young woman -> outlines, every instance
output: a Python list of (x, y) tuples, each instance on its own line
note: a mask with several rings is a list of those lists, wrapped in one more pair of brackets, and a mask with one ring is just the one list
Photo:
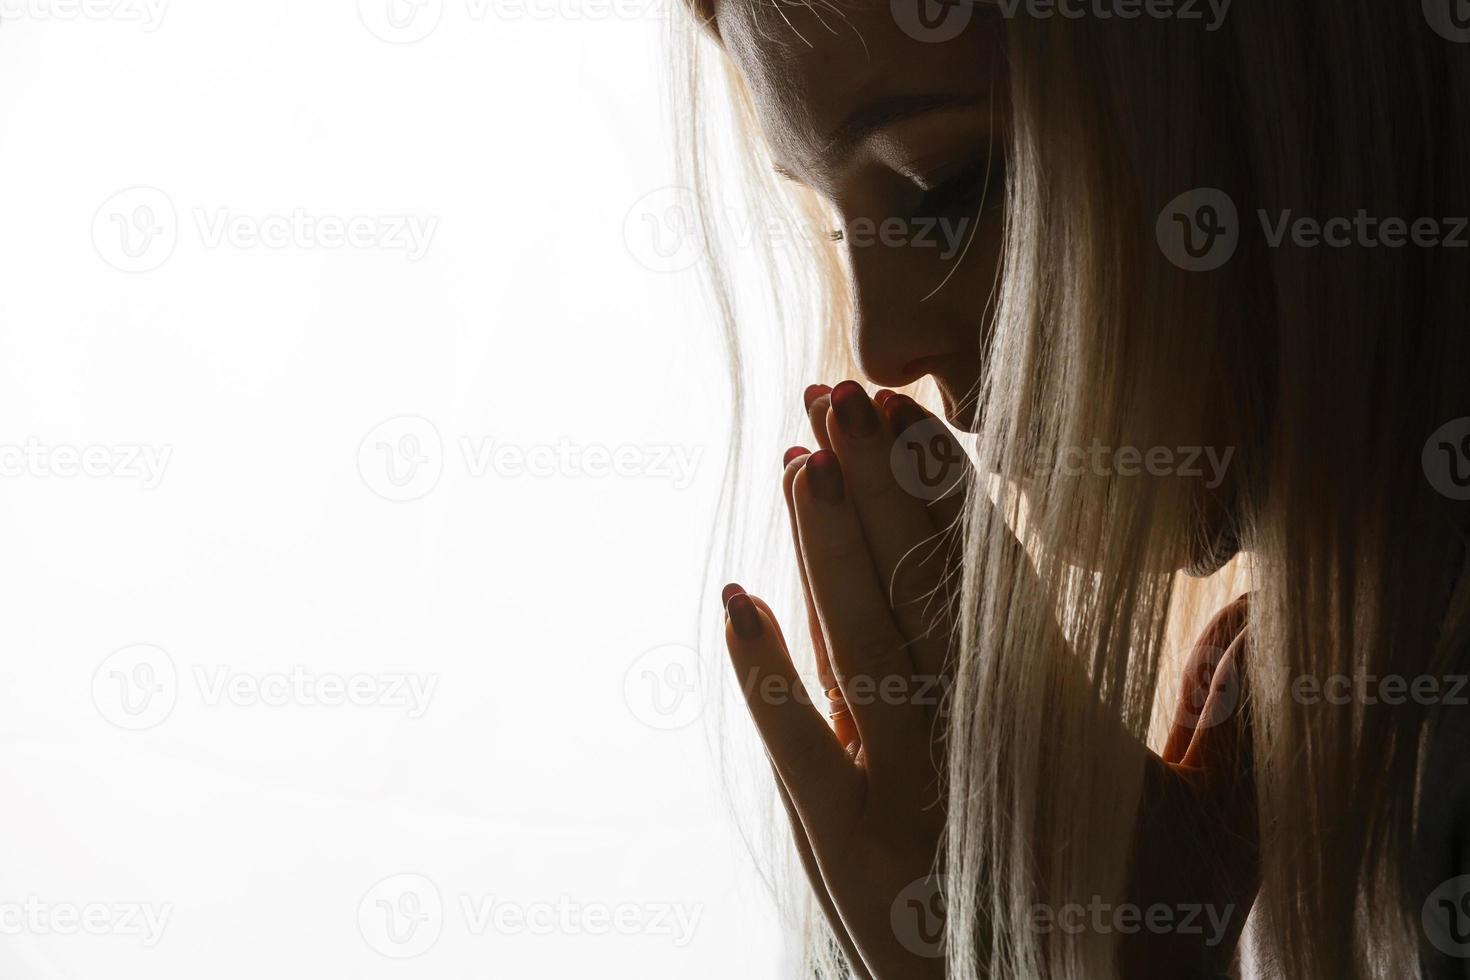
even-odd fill
[[(1296, 0), (1292, 4), (1166, 2), (699, 0), (691, 19), (702, 29), (691, 92), (723, 61), (754, 158), (775, 175), (763, 190), (835, 229), (815, 257), (832, 291), (825, 337), (849, 339), (856, 367), (878, 393), (851, 382), (806, 391), (816, 450), (787, 453), (784, 484), (824, 698), (803, 698), (791, 625), (738, 585), (724, 590), (730, 660), (765, 748), (832, 945), (809, 961), (819, 975), (1072, 980), (1245, 976), (1324, 980), (1470, 977), (1470, 803), (1466, 536), (1470, 491), (1470, 193), (1470, 26), (1453, 0)], [(1225, 570), (1244, 576), (1197, 637), (1179, 686), (1164, 687), (1173, 632), (1189, 620), (1185, 572), (1209, 587)], [(973, 474), (940, 424), (898, 387), (930, 383), (951, 425), (975, 434)], [(1150, 724), (1157, 703), (1173, 714), (1163, 733)]]

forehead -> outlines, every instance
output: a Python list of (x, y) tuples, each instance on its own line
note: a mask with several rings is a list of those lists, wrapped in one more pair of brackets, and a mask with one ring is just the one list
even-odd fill
[(808, 172), (826, 170), (841, 123), (866, 106), (880, 107), (905, 98), (939, 96), (979, 100), (987, 95), (1002, 32), (974, 24), (954, 37), (927, 36), (903, 15), (905, 3), (916, 7), (925, 0), (868, 0), (855, 4), (800, 0), (716, 0), (715, 14), (721, 40), (749, 88), (764, 132), (779, 162), (790, 169)]

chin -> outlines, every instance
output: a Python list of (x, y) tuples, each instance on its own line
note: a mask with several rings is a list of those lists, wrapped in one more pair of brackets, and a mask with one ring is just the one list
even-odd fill
[(945, 419), (950, 426), (959, 431), (972, 434), (978, 433), (980, 427), (978, 417), (978, 412), (974, 406), (962, 411), (957, 409), (947, 395), (943, 395), (943, 414)]
[[(951, 387), (936, 377), (936, 388), (941, 400), (944, 418), (950, 426), (959, 431), (972, 434), (977, 433), (980, 428), (978, 406), (973, 397), (965, 400), (965, 404), (957, 404), (956, 400), (951, 394)], [(973, 391), (973, 387), (965, 389)]]

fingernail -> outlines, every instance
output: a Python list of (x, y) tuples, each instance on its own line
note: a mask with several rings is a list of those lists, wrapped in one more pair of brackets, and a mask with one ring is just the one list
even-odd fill
[(721, 598), (723, 607), (727, 607), (731, 599), (736, 595), (743, 594), (745, 590), (738, 584), (734, 583), (730, 583), (723, 588)]
[(810, 456), (806, 466), (813, 495), (827, 503), (840, 503), (844, 498), (844, 483), (839, 463), (835, 454), (830, 451), (822, 450)]
[(852, 437), (861, 438), (873, 434), (877, 429), (879, 420), (872, 403), (864, 389), (856, 381), (843, 381), (832, 393), (832, 403), (840, 426), (845, 434)]
[(826, 385), (818, 384), (814, 384), (806, 387), (803, 398), (805, 407), (809, 410), (814, 402), (819, 398), (830, 393), (832, 389)]
[(783, 457), (783, 467), (789, 467), (794, 460), (806, 455), (810, 455), (810, 451), (804, 447), (796, 446), (787, 450)]
[(887, 403), (891, 398), (895, 397), (895, 393), (888, 389), (880, 389), (874, 397), (874, 401), (880, 410), (885, 408)]
[(921, 407), (908, 396), (896, 395), (885, 405), (894, 433), (900, 434), (925, 420), (927, 416)]
[(736, 633), (742, 639), (751, 640), (760, 636), (763, 628), (760, 613), (749, 596), (742, 591), (731, 597), (727, 605), (727, 612)]

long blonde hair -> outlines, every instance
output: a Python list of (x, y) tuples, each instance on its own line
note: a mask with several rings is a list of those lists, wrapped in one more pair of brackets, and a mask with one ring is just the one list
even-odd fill
[[(1148, 741), (1179, 610), (1179, 559), (1199, 548), (1197, 503), (1185, 480), (1078, 478), (1030, 465), (1074, 445), (1231, 447), (1234, 531), (1251, 553), (1250, 692), (1263, 885), (1253, 916), (1281, 974), (1297, 980), (1399, 979), (1418, 972), (1423, 882), (1412, 875), (1421, 803), (1440, 788), (1419, 786), (1444, 706), (1301, 703), (1290, 695), (1296, 678), (1444, 676), (1465, 669), (1464, 506), (1434, 489), (1420, 462), (1426, 439), (1444, 423), (1470, 415), (1470, 249), (1269, 246), (1255, 216), (1450, 218), (1470, 215), (1470, 50), (1435, 33), (1417, 2), (1299, 0), (1288, 4), (1236, 3), (1217, 32), (1184, 21), (1015, 17), (1010, 23), (1012, 128), (1004, 258), (975, 452), (985, 471), (1012, 477), (971, 500), (949, 738), (946, 862), (950, 976), (1090, 980), (1117, 975), (1116, 935), (1027, 929), (1035, 905), (1124, 901)], [(1239, 210), (1239, 248), (1213, 271), (1180, 269), (1155, 242), (1154, 227), (1171, 200), (1198, 187), (1222, 190)], [(848, 305), (840, 253), (816, 236), (800, 257), (813, 285), (798, 316), (826, 323), (826, 367), (843, 366)], [(774, 183), (739, 80), (727, 65), (754, 208), (796, 208), (813, 221), (828, 221), (820, 201)], [(712, 251), (709, 266), (729, 332), (735, 388), (754, 383), (734, 337), (727, 257)], [(709, 104), (711, 44), (701, 43), (684, 76), (696, 120)], [(691, 134), (691, 180), (708, 189), (709, 143)], [(811, 960), (820, 975), (838, 975), (827, 949)], [(791, 289), (792, 256), (775, 288)]]

